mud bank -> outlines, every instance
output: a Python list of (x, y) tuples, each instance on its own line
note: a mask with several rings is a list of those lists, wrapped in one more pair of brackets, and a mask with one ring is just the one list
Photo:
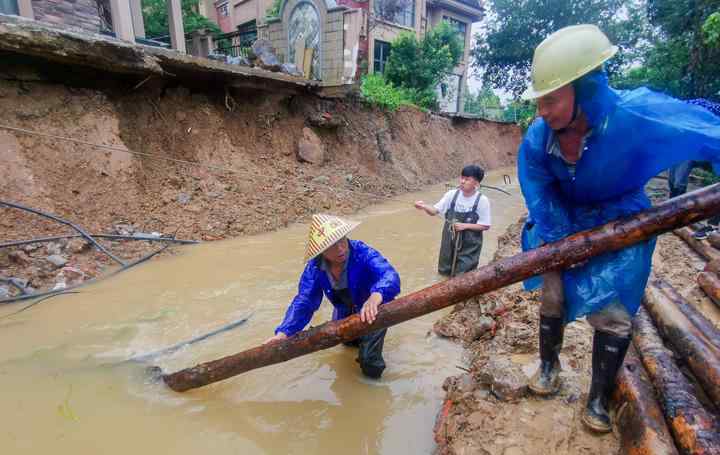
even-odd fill
[[(436, 420), (435, 433), (438, 454), (543, 454), (548, 452), (563, 454), (617, 454), (619, 449), (617, 437), (613, 434), (599, 435), (586, 431), (580, 420), (591, 378), (592, 328), (583, 320), (567, 325), (562, 353), (561, 391), (557, 396), (545, 399), (527, 394), (526, 383), (538, 365), (537, 347), (539, 291), (526, 292), (517, 284), (457, 306), (454, 311), (436, 323), (433, 330), (438, 334), (464, 343), (467, 372), (447, 379), (443, 387), (446, 391), (445, 402)], [(717, 325), (720, 320), (720, 312), (697, 285), (695, 278), (706, 263), (680, 239), (672, 234), (664, 234), (658, 238), (653, 261), (653, 273), (671, 283), (691, 304)], [(510, 228), (498, 241), (497, 259), (520, 252), (521, 221)], [(658, 193), (655, 200), (667, 198), (662, 181), (654, 181), (647, 189), (650, 194)]]

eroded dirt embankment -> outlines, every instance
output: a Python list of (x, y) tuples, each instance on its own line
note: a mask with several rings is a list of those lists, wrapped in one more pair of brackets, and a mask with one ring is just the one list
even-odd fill
[[(391, 196), (456, 176), (463, 165), (476, 162), (489, 169), (512, 164), (521, 135), (517, 126), (479, 121), (456, 121), (410, 108), (391, 114), (369, 108), (352, 99), (330, 100), (308, 95), (285, 95), (256, 91), (228, 90), (196, 83), (193, 90), (165, 78), (144, 81), (83, 77), (67, 69), (21, 63), (16, 67), (4, 67), (0, 75), (0, 198), (62, 216), (97, 234), (129, 231), (156, 232), (188, 239), (211, 240), (263, 232), (304, 220), (317, 211), (347, 214)], [(87, 277), (96, 276), (110, 259), (77, 243), (69, 249), (64, 241), (44, 247), (28, 246), (18, 253), (8, 249), (0, 250), (0, 263), (6, 275), (29, 279), (35, 290), (53, 286), (59, 267), (48, 263), (46, 257), (58, 252)], [(0, 240), (5, 241), (74, 232), (57, 223), (13, 209), (0, 208)], [(137, 257), (157, 246), (104, 242), (126, 260)], [(28, 134), (1, 127), (18, 128), (78, 141)], [(126, 149), (136, 154), (88, 145), (88, 143)]]

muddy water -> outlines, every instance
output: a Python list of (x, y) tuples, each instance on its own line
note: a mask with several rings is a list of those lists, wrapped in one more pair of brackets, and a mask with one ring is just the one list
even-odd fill
[[(381, 381), (369, 381), (360, 376), (353, 349), (340, 346), (260, 370), (184, 394), (176, 394), (145, 376), (145, 365), (118, 361), (196, 336), (248, 314), (253, 314), (246, 325), (156, 361), (167, 372), (251, 348), (272, 334), (297, 286), (307, 226), (299, 225), (275, 233), (184, 248), (179, 255), (156, 260), (82, 290), (81, 294), (60, 296), (16, 316), (0, 320), (0, 447), (2, 453), (105, 454), (154, 453), (192, 454), (281, 453), (430, 453), (434, 446), (431, 431), (441, 398), (441, 383), (446, 376), (457, 373), (461, 361), (458, 346), (428, 334), (437, 313), (389, 329), (384, 353), (388, 367)], [(437, 201), (446, 189), (442, 184), (417, 194), (407, 195), (355, 215), (364, 222), (351, 237), (364, 240), (384, 253), (401, 273), (403, 294), (437, 282), (436, 267), (441, 219), (427, 216), (411, 207), (412, 200)], [(485, 182), (511, 191), (511, 197), (487, 189), (493, 208), (493, 229), (487, 233), (481, 265), (493, 255), (497, 236), (522, 213), (522, 203), (515, 177), (510, 185), (503, 185), (502, 174), (513, 170), (491, 172)], [(330, 318), (330, 305), (325, 301), (313, 321), (314, 325)], [(18, 308), (1, 309), (0, 316)]]

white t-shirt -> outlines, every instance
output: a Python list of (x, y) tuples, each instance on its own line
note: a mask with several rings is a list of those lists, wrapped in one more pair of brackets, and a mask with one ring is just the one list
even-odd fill
[[(491, 226), (491, 215), (489, 199), (485, 195), (481, 195), (478, 204), (476, 211), (479, 217), (478, 218), (477, 224)], [(463, 213), (471, 211), (478, 193), (476, 192), (469, 197), (465, 197), (461, 191), (455, 203), (455, 212)], [(448, 191), (434, 207), (444, 216), (450, 206), (455, 193), (460, 190), (455, 189)]]

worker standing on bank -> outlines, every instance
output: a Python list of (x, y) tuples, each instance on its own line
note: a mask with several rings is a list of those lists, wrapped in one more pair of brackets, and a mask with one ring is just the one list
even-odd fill
[[(531, 72), (533, 81), (522, 98), (536, 100), (538, 117), (529, 127), (519, 151), (518, 175), (529, 214), (523, 230), (523, 249), (527, 250), (647, 209), (650, 204), (643, 187), (653, 176), (677, 163), (688, 160), (720, 161), (720, 120), (704, 109), (643, 88), (629, 91), (614, 90), (610, 86), (602, 64), (614, 56), (618, 49), (595, 25), (578, 25), (561, 29), (547, 37), (535, 50)], [(585, 315), (595, 330), (592, 359), (592, 380), (582, 421), (591, 430), (607, 433), (611, 428), (607, 403), (615, 385), (615, 379), (630, 343), (633, 317), (639, 308), (651, 267), (655, 239), (593, 258), (586, 263), (561, 271), (552, 271), (542, 276), (539, 337), (540, 366), (529, 384), (530, 390), (539, 395), (549, 395), (559, 391), (560, 355), (565, 324)]]
[(479, 192), (480, 184), (484, 177), (484, 170), (476, 165), (468, 165), (462, 169), (458, 188), (448, 191), (434, 206), (430, 206), (421, 201), (416, 201), (414, 206), (432, 216), (439, 214), (443, 215), (445, 219), (442, 234), (438, 265), (438, 272), (444, 276), (455, 276), (473, 270), (478, 266), (483, 240), (483, 232), (491, 227), (491, 219), (490, 204), (488, 198)]
[[(332, 319), (337, 320), (359, 313), (362, 321), (368, 324), (374, 323), (380, 305), (394, 299), (400, 293), (400, 278), (393, 266), (377, 251), (361, 241), (347, 239), (347, 235), (360, 224), (329, 215), (318, 214), (313, 216), (305, 256), (306, 266), (300, 278), (297, 294), (292, 301), (281, 324), (276, 328), (274, 336), (268, 339), (265, 343), (284, 339), (304, 329), (321, 303), (324, 294), (334, 307)], [(357, 360), (364, 375), (374, 379), (380, 378), (386, 366), (382, 353), (387, 328), (369, 333), (347, 344), (359, 348)]]

